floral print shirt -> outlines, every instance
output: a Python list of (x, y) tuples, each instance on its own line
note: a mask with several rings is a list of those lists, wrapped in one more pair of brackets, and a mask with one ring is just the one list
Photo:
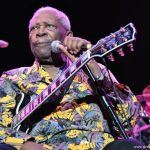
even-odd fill
[[(43, 67), (36, 61), (35, 61), (32, 67), (23, 67), (11, 70), (3, 73), (0, 79), (0, 139), (1, 143), (3, 142), (8, 143), (14, 146), (19, 149), (22, 143), (27, 140), (31, 137), (34, 137), (35, 141), (42, 144), (48, 149), (59, 149), (63, 150), (72, 149), (76, 150), (80, 149), (84, 150), (93, 149), (101, 149), (107, 144), (114, 140), (114, 138), (111, 133), (108, 124), (108, 119), (107, 121), (104, 114), (103, 116), (102, 108), (99, 104), (99, 99), (95, 96), (93, 91), (89, 84), (88, 84), (86, 76), (80, 70), (76, 75), (70, 82), (65, 84), (60, 90), (59, 94), (53, 97), (48, 101), (43, 109), (41, 107), (41, 112), (33, 115), (33, 118), (40, 118), (37, 122), (31, 123), (33, 125), (31, 129), (27, 135), (25, 132), (13, 130), (10, 125), (12, 121), (16, 107), (17, 103), (18, 96), (21, 92), (29, 96), (31, 101), (39, 94), (49, 85), (51, 84), (52, 80), (49, 75)], [(127, 86), (115, 82), (112, 89), (111, 83), (106, 75), (107, 74), (105, 69), (102, 69), (105, 76), (104, 80), (100, 84), (103, 88), (107, 94), (111, 101), (112, 106), (123, 125), (128, 134), (131, 129), (130, 126), (134, 125), (137, 117), (138, 111), (138, 107), (136, 99), (134, 95)], [(118, 137), (121, 137), (117, 128), (114, 125), (114, 129), (118, 135)], [(117, 99), (114, 90), (114, 88), (117, 93), (118, 97)], [(111, 123), (113, 121), (109, 120)]]

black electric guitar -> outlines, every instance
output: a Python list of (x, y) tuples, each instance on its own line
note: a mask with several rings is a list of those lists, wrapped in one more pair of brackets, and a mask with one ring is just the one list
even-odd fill
[(85, 52), (67, 68), (59, 77), (50, 84), (47, 88), (43, 90), (43, 92), (39, 94), (36, 98), (31, 101), (14, 116), (11, 126), (13, 129), (17, 129), (28, 117), (32, 115), (32, 113), (36, 110), (45, 102), (46, 102), (48, 98), (50, 101), (51, 96), (55, 94), (57, 90), (61, 87), (72, 77), (91, 59), (95, 57), (98, 57), (103, 58), (104, 56), (108, 56), (108, 58), (112, 60), (111, 53), (116, 50), (117, 51), (121, 54), (123, 53), (120, 51), (119, 51), (122, 47), (126, 45), (131, 47), (131, 51), (132, 49), (132, 43), (135, 39), (136, 30), (133, 24), (131, 23), (130, 23), (123, 27), (122, 27), (117, 31), (102, 39), (101, 39), (93, 46)]

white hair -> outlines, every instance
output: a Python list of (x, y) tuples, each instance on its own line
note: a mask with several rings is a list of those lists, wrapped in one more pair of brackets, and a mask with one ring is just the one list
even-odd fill
[(32, 20), (33, 17), (44, 11), (49, 11), (50, 13), (54, 13), (55, 15), (58, 19), (64, 28), (68, 31), (72, 30), (71, 29), (71, 24), (69, 19), (67, 15), (63, 12), (55, 8), (48, 6), (44, 7), (42, 7), (37, 10), (33, 15), (33, 16), (30, 21), (29, 24), (29, 28), (30, 28)]

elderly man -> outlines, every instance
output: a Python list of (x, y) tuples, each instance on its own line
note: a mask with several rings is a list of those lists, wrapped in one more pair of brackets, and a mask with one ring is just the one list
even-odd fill
[[(97, 96), (89, 83), (88, 75), (82, 69), (72, 77), (53, 95), (27, 118), (20, 128), (14, 129), (10, 128), (10, 125), (13, 121), (12, 117), (19, 112), (20, 108), (23, 108), (30, 102), (44, 91), (49, 85), (63, 74), (70, 64), (77, 59), (83, 45), (92, 44), (88, 41), (78, 37), (74, 37), (71, 28), (69, 19), (63, 12), (51, 7), (42, 7), (35, 12), (29, 23), (29, 35), (31, 50), (35, 58), (34, 66), (28, 67), (23, 67), (4, 72), (0, 80), (0, 109), (1, 113), (0, 124), (0, 138), (2, 142), (12, 145), (19, 149), (23, 143), (22, 150), (30, 149), (34, 150), (43, 149), (59, 149), (63, 150), (72, 149), (101, 149), (116, 138), (112, 133), (108, 122), (110, 122), (114, 125), (110, 120), (105, 119), (109, 116), (102, 111), (102, 107), (99, 103)], [(138, 108), (135, 104), (136, 100), (133, 94), (127, 86), (118, 83), (118, 82), (111, 72), (110, 75), (111, 79), (110, 79), (106, 68), (92, 59), (87, 64), (99, 86), (103, 88), (108, 97), (111, 97), (111, 103), (127, 132), (136, 120)], [(52, 42), (57, 40), (63, 43), (56, 46), (62, 53), (54, 53), (53, 50)], [(117, 137), (120, 137), (118, 129), (114, 126), (113, 129), (116, 133)], [(115, 91), (117, 91), (119, 97), (115, 96)], [(28, 130), (24, 130), (26, 126)]]

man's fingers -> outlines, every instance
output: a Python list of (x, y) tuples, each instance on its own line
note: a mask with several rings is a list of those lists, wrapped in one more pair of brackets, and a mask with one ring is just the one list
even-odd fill
[[(75, 53), (75, 54), (79, 52), (81, 50), (82, 46), (83, 45), (90, 44), (90, 42), (84, 39), (82, 39), (78, 37), (68, 37), (70, 36), (66, 37), (64, 41), (64, 45), (67, 46), (68, 50), (72, 51), (70, 50), (75, 51), (72, 53)], [(71, 53), (73, 52), (69, 52)]]
[(67, 49), (68, 49), (68, 48), (62, 45), (59, 45), (59, 48), (61, 51), (62, 52), (67, 56), (68, 56), (71, 61), (73, 62), (75, 60), (75, 56), (69, 53)]

